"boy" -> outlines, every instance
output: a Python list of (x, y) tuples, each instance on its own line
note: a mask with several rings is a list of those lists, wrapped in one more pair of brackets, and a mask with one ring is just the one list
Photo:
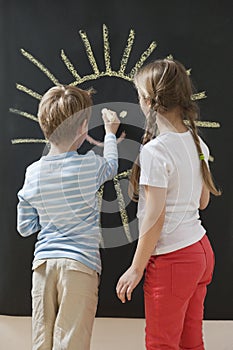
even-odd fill
[[(117, 157), (116, 132), (120, 123), (115, 112), (103, 110), (103, 117), (106, 133), (104, 145), (104, 157), (97, 156), (92, 150), (85, 155), (80, 155), (76, 151), (84, 141), (87, 135), (88, 125), (91, 113), (92, 100), (89, 92), (70, 86), (56, 86), (47, 91), (41, 100), (38, 111), (39, 122), (45, 137), (49, 140), (51, 147), (49, 153), (27, 168), (23, 187), (19, 192), (17, 228), (20, 234), (25, 237), (39, 231), (34, 253), (32, 291), (32, 314), (33, 350), (88, 350), (90, 346), (91, 333), (97, 305), (98, 293), (98, 276), (101, 271), (101, 265), (99, 251), (100, 234), (99, 229), (99, 215), (97, 205), (97, 190), (104, 182), (113, 178), (117, 173), (118, 164)], [(108, 112), (112, 118), (107, 117)]]

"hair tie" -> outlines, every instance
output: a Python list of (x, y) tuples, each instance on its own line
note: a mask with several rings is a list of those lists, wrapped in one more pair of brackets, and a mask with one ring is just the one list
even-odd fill
[(203, 153), (200, 153), (199, 156), (200, 160), (204, 160), (205, 158)]

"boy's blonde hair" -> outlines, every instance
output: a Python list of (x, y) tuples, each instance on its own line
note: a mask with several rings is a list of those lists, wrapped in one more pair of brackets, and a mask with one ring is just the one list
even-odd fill
[(76, 137), (78, 128), (85, 120), (89, 121), (91, 114), (92, 99), (91, 94), (92, 90), (86, 91), (76, 87), (67, 85), (63, 86), (56, 86), (49, 89), (43, 96), (38, 109), (38, 117), (40, 126), (44, 134), (46, 139), (55, 144), (69, 141), (71, 142)]

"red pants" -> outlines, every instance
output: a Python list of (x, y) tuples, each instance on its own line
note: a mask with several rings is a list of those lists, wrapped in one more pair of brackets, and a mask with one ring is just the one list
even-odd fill
[(174, 252), (166, 254), (151, 257), (147, 266), (144, 287), (145, 303), (146, 325), (146, 350), (203, 350), (204, 348), (202, 333), (202, 325), (204, 306), (203, 307), (207, 289), (207, 285), (211, 283), (214, 265), (214, 255), (209, 241), (206, 234), (200, 241), (192, 245)]

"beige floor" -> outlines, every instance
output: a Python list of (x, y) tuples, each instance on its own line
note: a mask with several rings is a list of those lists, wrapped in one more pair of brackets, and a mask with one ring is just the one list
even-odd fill
[[(144, 350), (144, 320), (134, 319), (104, 319), (98, 318), (95, 322), (91, 350)], [(0, 316), (0, 350), (30, 350), (31, 348), (30, 336), (31, 328), (31, 319), (29, 318)], [(204, 321), (204, 333), (206, 346), (206, 350), (233, 350), (233, 321)]]

